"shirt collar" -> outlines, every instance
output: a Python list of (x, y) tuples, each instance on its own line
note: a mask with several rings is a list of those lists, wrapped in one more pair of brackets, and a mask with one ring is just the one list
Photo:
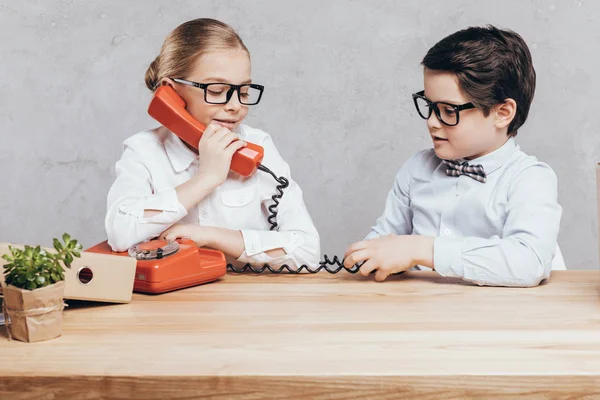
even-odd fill
[(168, 131), (167, 136), (164, 142), (164, 146), (169, 159), (175, 171), (180, 172), (185, 170), (198, 158), (197, 154), (188, 148), (180, 138), (170, 131)]
[[(169, 159), (175, 171), (180, 172), (186, 170), (198, 158), (198, 154), (188, 148), (184, 142), (176, 135), (170, 131), (168, 131), (164, 142), (164, 146)], [(241, 125), (233, 131), (242, 139), (245, 138), (245, 129), (244, 125)]]
[(488, 175), (496, 170), (506, 163), (506, 162), (515, 152), (519, 150), (519, 147), (514, 138), (515, 137), (510, 137), (504, 145), (492, 152), (480, 157), (469, 160), (463, 159), (455, 160), (460, 162), (467, 161), (471, 165), (482, 165), (485, 172)]

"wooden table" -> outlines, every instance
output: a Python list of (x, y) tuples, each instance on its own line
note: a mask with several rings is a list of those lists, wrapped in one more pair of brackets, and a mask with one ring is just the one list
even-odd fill
[(61, 399), (71, 396), (118, 399), (209, 398), (356, 398), (361, 396), (381, 399), (417, 397), (424, 399), (480, 397), (595, 398), (600, 395), (600, 274), (595, 271), (557, 271), (546, 285), (525, 289), (478, 287), (425, 272), (412, 272), (381, 283), (356, 275), (228, 275), (219, 282), (157, 296), (135, 295), (132, 303), (123, 305), (100, 305), (92, 303), (74, 303), (65, 311), (63, 336), (52, 341), (36, 343), (0, 340), (0, 398)]

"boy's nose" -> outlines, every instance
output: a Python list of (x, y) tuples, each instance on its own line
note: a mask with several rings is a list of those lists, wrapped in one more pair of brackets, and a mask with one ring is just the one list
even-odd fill
[(432, 112), (430, 116), (427, 120), (427, 125), (430, 130), (433, 129), (440, 129), (442, 128), (442, 124), (439, 120), (435, 112)]

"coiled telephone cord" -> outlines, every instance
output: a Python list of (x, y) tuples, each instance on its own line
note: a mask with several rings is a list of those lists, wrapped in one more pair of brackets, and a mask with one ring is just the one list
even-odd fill
[[(317, 273), (321, 271), (325, 271), (331, 274), (335, 274), (343, 270), (350, 273), (354, 274), (358, 272), (362, 264), (356, 264), (351, 268), (346, 268), (341, 260), (335, 255), (332, 260), (326, 255), (324, 255), (324, 260), (320, 261), (318, 267), (314, 268), (308, 266), (304, 264), (297, 268), (294, 268), (284, 264), (277, 268), (273, 267), (266, 263), (261, 267), (254, 266), (248, 263), (241, 267), (237, 268), (231, 264), (226, 265), (228, 270), (237, 273), (249, 272), (258, 273), (262, 273), (266, 271), (277, 274), (282, 273), (298, 274), (304, 271), (313, 274)], [(271, 225), (270, 230), (275, 230), (277, 227), (276, 217), (280, 199), (282, 198), (284, 191), (289, 185), (289, 181), (284, 177), (279, 177), (264, 165), (260, 164), (258, 169), (271, 175), (278, 184), (276, 188), (277, 193), (272, 196), (273, 203), (268, 207), (269, 213), (268, 221)]]

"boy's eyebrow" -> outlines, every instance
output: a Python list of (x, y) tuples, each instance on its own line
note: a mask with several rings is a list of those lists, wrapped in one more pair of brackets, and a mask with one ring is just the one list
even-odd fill
[(456, 105), (458, 105), (466, 103), (467, 102), (461, 101), (444, 100), (440, 100), (439, 102), (451, 104)]
[(423, 96), (429, 100), (433, 102), (439, 102), (452, 104), (457, 105), (468, 103), (466, 101), (462, 101), (456, 100), (456, 101), (444, 99), (442, 100), (437, 100), (435, 101), (429, 97), (428, 98), (423, 90)]
[(437, 102), (446, 103), (454, 105), (459, 105), (464, 104), (469, 102), (464, 101), (454, 100), (450, 100), (444, 99), (435, 101), (431, 99), (428, 98), (429, 100), (433, 102)]

